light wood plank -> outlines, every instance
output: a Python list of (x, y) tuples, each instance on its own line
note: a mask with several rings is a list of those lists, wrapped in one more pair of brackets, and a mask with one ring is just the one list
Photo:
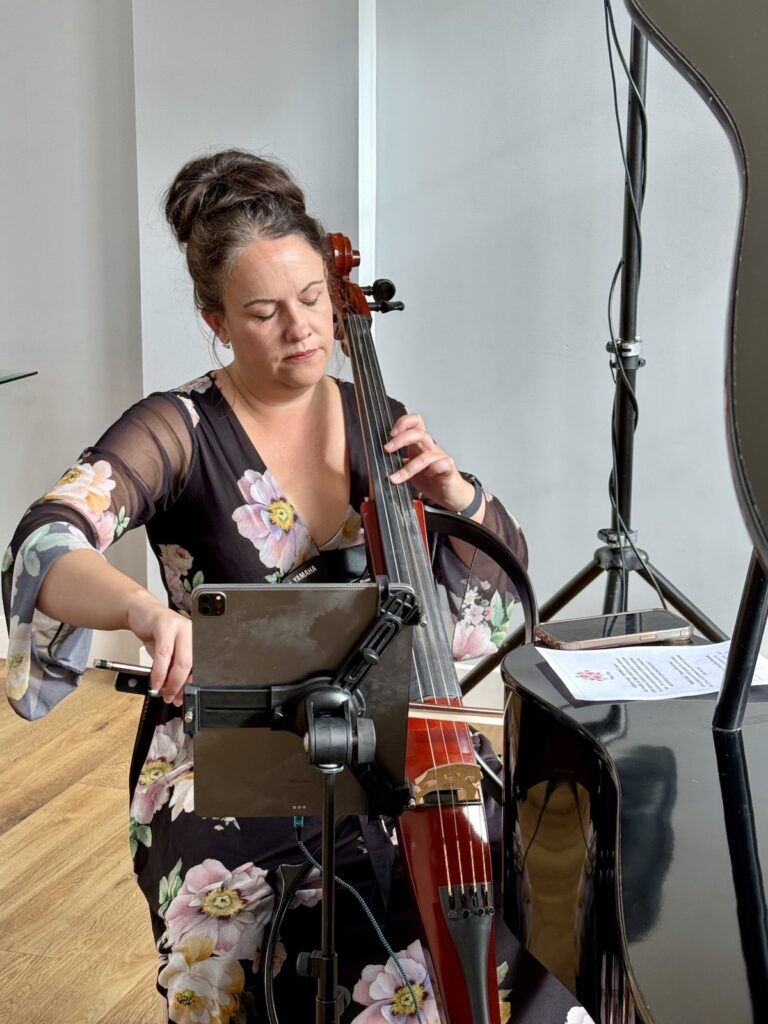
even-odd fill
[(22, 721), (5, 705), (0, 705), (0, 863), (4, 864), (0, 877), (0, 1019), (26, 1024), (51, 1021), (60, 1024), (160, 1024), (165, 1018), (163, 1003), (155, 989), (156, 958), (146, 904), (132, 876), (127, 834), (128, 814), (127, 773), (141, 701), (113, 692), (110, 673), (87, 672), (83, 685), (46, 718), (33, 724)]
[(46, 955), (59, 955), (70, 948), (87, 949), (93, 945), (93, 932), (102, 926), (109, 935), (122, 927), (124, 903), (137, 888), (132, 881), (127, 836), (127, 809), (125, 795), (115, 790), (79, 785), (70, 788), (0, 838), (0, 862), (7, 865), (0, 883), (0, 932), (6, 945), (15, 950)]
[[(40, 1016), (40, 980), (55, 971), (55, 962), (49, 957), (34, 957), (14, 952), (5, 948), (0, 948), (0, 960), (2, 967), (0, 974), (0, 1001), (3, 1007), (3, 1020), (26, 1024), (47, 1019)], [(50, 1016), (50, 1020), (57, 1019)]]
[[(67, 697), (48, 715), (34, 722), (27, 722), (16, 714), (5, 700), (0, 701), (0, 760), (4, 767), (29, 754), (30, 748), (59, 738), (74, 725), (86, 721), (90, 715), (100, 711), (113, 714), (118, 703), (122, 709), (139, 708), (142, 701), (128, 695), (116, 693), (111, 685), (115, 674), (97, 670), (88, 670), (80, 686)], [(3, 663), (2, 671), (3, 683), (5, 671)]]
[(117, 774), (122, 774), (124, 781), (124, 795), (127, 791), (127, 771), (125, 745), (126, 724), (124, 716), (100, 710), (84, 721), (80, 721), (47, 740), (33, 736), (34, 724), (27, 723), (30, 745), (35, 741), (35, 756), (19, 757), (3, 770), (3, 785), (0, 789), (0, 814), (4, 830), (12, 827), (74, 785), (86, 780), (92, 783), (113, 782)]
[(82, 778), (83, 783), (92, 786), (116, 789), (120, 790), (127, 800), (128, 790), (129, 762), (122, 759), (111, 762), (104, 762)]
[[(166, 1000), (160, 997), (156, 992), (152, 993), (146, 984), (143, 982), (130, 990), (101, 1017), (93, 1020), (93, 1024), (124, 1024), (135, 1021), (144, 1024), (168, 1024), (167, 1007)], [(74, 1021), (70, 1024), (81, 1024)]]

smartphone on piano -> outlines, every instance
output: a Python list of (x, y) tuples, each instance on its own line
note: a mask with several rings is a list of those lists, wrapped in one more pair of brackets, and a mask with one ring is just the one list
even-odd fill
[(547, 647), (563, 650), (584, 650), (654, 643), (690, 643), (693, 633), (693, 626), (680, 616), (663, 609), (647, 609), (638, 611), (551, 621), (535, 626), (534, 641)]

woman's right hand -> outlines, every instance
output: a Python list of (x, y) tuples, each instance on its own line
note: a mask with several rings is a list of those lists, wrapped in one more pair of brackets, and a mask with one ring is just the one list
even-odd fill
[(165, 702), (181, 706), (183, 687), (190, 677), (192, 666), (192, 638), (191, 623), (189, 619), (163, 605), (149, 593), (145, 591), (136, 595), (127, 610), (128, 627), (143, 643), (154, 659), (149, 680), (150, 689), (159, 693)]

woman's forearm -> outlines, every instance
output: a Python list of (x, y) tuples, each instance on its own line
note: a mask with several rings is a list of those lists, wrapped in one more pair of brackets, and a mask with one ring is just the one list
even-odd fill
[(102, 630), (129, 629), (132, 614), (138, 606), (153, 604), (162, 607), (158, 601), (144, 588), (115, 568), (94, 550), (74, 550), (62, 555), (50, 568), (41, 587), (37, 602), (38, 609), (52, 618), (70, 625)]
[(190, 674), (192, 665), (191, 623), (189, 619), (165, 606), (144, 588), (112, 566), (94, 550), (72, 550), (61, 556), (48, 571), (37, 599), (37, 608), (52, 618), (72, 626), (103, 630), (128, 629), (144, 644), (153, 657), (150, 685), (168, 702), (182, 703), (181, 691)]

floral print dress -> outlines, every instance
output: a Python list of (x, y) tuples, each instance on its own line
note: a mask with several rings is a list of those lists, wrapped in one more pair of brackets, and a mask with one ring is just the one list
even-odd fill
[[(153, 394), (129, 409), (25, 515), (3, 560), (3, 595), (9, 627), (7, 690), (12, 707), (27, 720), (42, 717), (76, 687), (87, 664), (91, 633), (50, 619), (35, 608), (38, 592), (48, 569), (64, 552), (85, 547), (102, 552), (128, 529), (144, 525), (161, 568), (170, 607), (189, 615), (193, 588), (201, 583), (280, 582), (291, 569), (319, 552), (315, 540), (256, 451), (216, 383), (213, 373), (170, 392)], [(314, 1019), (315, 981), (297, 978), (294, 968), (297, 954), (318, 946), (321, 890), (316, 874), (299, 890), (284, 920), (272, 965), (260, 964), (263, 937), (275, 903), (273, 872), (282, 864), (302, 863), (291, 818), (210, 819), (194, 813), (194, 754), (177, 707), (146, 698), (131, 765), (129, 839), (137, 879), (148, 903), (159, 958), (158, 989), (167, 998), (169, 1019), (180, 1024), (248, 1024), (267, 1020), (258, 970), (272, 971), (278, 1012), (290, 1024)], [(387, 955), (359, 905), (344, 889), (338, 891), (340, 981), (353, 994), (344, 1022), (436, 1023), (442, 1018), (405, 889), (395, 845), (380, 827), (357, 819), (342, 819), (337, 826), (337, 873), (365, 898), (382, 925), (392, 949), (400, 951), (398, 967)], [(454, 618), (454, 654), (472, 658), (492, 650), (505, 633), (513, 597), (494, 566), (478, 555), (469, 571), (446, 543), (438, 552), (439, 578), (449, 596)], [(499, 926), (500, 998), (535, 987), (537, 1024), (561, 1024), (574, 1000), (533, 964), (521, 974), (521, 954)], [(367, 471), (352, 385), (340, 381), (351, 478), (350, 509), (328, 549), (362, 545), (359, 507), (367, 492)], [(485, 522), (525, 560), (526, 548), (520, 528), (489, 493)], [(319, 853), (320, 822), (307, 818), (303, 839), (312, 852)], [(497, 841), (500, 833), (500, 808), (489, 803), (489, 826)], [(513, 1012), (505, 1000), (502, 1019), (524, 1020)], [(394, 418), (405, 410), (392, 402)]]

